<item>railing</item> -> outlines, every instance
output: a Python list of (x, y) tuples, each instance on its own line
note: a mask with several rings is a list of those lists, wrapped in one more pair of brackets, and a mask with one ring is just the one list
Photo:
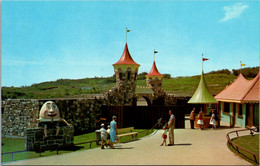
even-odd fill
[(151, 129), (147, 130), (146, 134), (150, 133), (148, 132), (151, 131), (155, 128), (157, 128), (158, 130), (158, 128), (163, 126), (161, 122), (162, 120), (162, 118), (161, 118), (157, 120), (157, 122)]
[[(30, 151), (13, 151), (15, 152), (11, 152), (1, 153), (1, 155), (6, 155), (11, 154), (12, 156), (12, 160), (10, 161), (14, 161), (14, 154), (19, 153), (28, 152), (32, 152)], [(89, 143), (90, 145), (89, 149), (90, 148), (91, 150), (92, 143), (97, 141), (98, 140), (94, 140), (85, 142), (76, 143), (73, 145), (77, 145)], [(58, 152), (59, 148), (55, 148), (57, 151), (56, 155), (57, 153), (58, 155)], [(39, 152), (40, 158), (41, 156), (41, 152)]]
[(12, 154), (12, 162), (14, 159), (14, 154), (16, 153), (29, 152), (27, 151), (13, 151), (15, 152), (11, 152), (1, 153), (1, 155), (5, 155)]
[[(1, 155), (5, 155), (12, 154), (12, 160), (10, 161), (14, 161), (14, 154), (18, 153), (27, 152), (32, 152), (30, 151), (13, 151), (15, 152), (11, 152), (1, 153)], [(101, 140), (93, 140), (89, 141), (76, 143), (74, 145), (86, 144), (89, 143), (90, 144), (89, 148), (91, 149), (92, 143), (95, 142), (100, 141)], [(57, 153), (55, 154), (58, 154), (58, 150), (59, 150), (57, 147)], [(40, 155), (41, 157), (41, 152), (39, 153)], [(149, 132), (145, 133), (148, 134), (148, 133)], [(145, 132), (147, 131), (142, 131)]]
[(91, 150), (92, 143), (95, 142), (100, 141), (98, 140), (91, 140), (93, 141), (82, 142), (74, 144), (75, 145), (77, 145), (89, 143), (90, 145), (89, 149), (90, 148)]
[(258, 155), (243, 148), (232, 142), (230, 138), (230, 134), (235, 133), (236, 133), (236, 137), (233, 138), (235, 138), (239, 137), (239, 132), (246, 131), (250, 131), (250, 133), (248, 134), (253, 135), (257, 130), (257, 128), (247, 128), (249, 129), (245, 129), (233, 131), (229, 132), (226, 136), (228, 142), (239, 154), (241, 149), (242, 150), (252, 155), (253, 155), (254, 158), (256, 163), (258, 163), (257, 158), (259, 158), (259, 155)]

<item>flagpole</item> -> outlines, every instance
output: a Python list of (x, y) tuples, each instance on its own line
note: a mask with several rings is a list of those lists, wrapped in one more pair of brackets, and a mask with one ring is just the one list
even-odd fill
[(155, 48), (154, 50), (154, 62), (155, 60)]
[(240, 74), (241, 72), (241, 67), (242, 61), (240, 61)]
[(204, 69), (203, 62), (203, 53), (202, 56), (202, 73), (203, 71), (203, 67)]
[(126, 44), (127, 42), (127, 26), (126, 28)]

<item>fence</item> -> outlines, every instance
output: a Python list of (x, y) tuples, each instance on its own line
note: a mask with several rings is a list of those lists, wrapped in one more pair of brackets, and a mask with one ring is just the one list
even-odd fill
[(253, 155), (254, 158), (256, 163), (258, 163), (257, 158), (259, 158), (259, 155), (258, 155), (247, 150), (239, 146), (231, 141), (230, 136), (232, 133), (236, 133), (235, 137), (231, 138), (233, 139), (239, 137), (239, 132), (247, 131), (251, 131), (250, 132), (251, 135), (255, 134), (252, 132), (256, 131), (256, 128), (252, 129), (245, 129), (233, 131), (228, 133), (226, 136), (228, 142), (239, 154), (241, 149), (242, 150), (252, 155)]
[(162, 124), (168, 122), (169, 116), (169, 110), (173, 110), (173, 113), (176, 119), (175, 126), (175, 128), (185, 128), (185, 122), (184, 124), (185, 118), (184, 119), (185, 113), (185, 111), (186, 107), (182, 105), (183, 106), (102, 106), (101, 111), (101, 116), (107, 119), (107, 123), (111, 121), (113, 115), (117, 116), (117, 122), (118, 128), (121, 128), (133, 126), (137, 129), (149, 129), (156, 123), (158, 119), (162, 118)]

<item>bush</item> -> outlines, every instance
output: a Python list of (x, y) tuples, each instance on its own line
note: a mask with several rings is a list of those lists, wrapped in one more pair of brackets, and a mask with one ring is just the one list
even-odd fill
[(227, 69), (221, 69), (223, 70), (212, 71), (206, 74), (226, 74), (230, 75), (231, 73), (232, 72)]
[(254, 78), (259, 72), (259, 66), (255, 67), (250, 67), (244, 68), (240, 70), (241, 69), (233, 69), (232, 71), (234, 75), (238, 76), (240, 73), (240, 72), (242, 73), (244, 77), (249, 78)]

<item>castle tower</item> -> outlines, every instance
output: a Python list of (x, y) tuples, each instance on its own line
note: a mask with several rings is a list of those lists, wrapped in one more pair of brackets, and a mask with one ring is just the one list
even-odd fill
[(118, 96), (119, 94), (118, 100), (122, 102), (119, 103), (126, 105), (133, 105), (134, 103), (135, 92), (138, 69), (140, 65), (135, 62), (132, 58), (129, 52), (128, 47), (126, 42), (125, 46), (124, 51), (119, 61), (114, 64), (113, 65), (116, 78), (116, 87), (118, 91)]
[(154, 92), (154, 96), (157, 97), (162, 91), (162, 80), (163, 76), (158, 70), (156, 66), (155, 60), (154, 59), (153, 65), (150, 72), (145, 76), (146, 78), (146, 85), (151, 88), (152, 88)]

